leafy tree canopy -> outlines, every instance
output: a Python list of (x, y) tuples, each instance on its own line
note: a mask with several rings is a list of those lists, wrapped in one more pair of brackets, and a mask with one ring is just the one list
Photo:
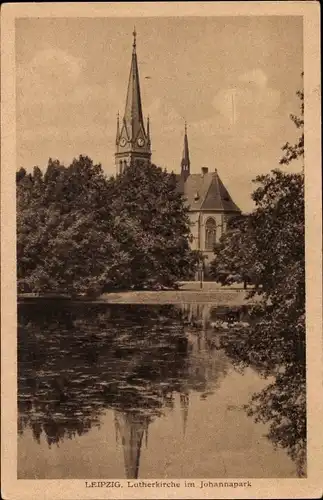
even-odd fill
[(95, 165), (89, 157), (81, 156), (66, 167), (50, 159), (44, 175), (37, 166), (30, 175), (23, 168), (16, 174), (17, 190), (17, 227), (18, 287), (20, 291), (45, 292), (59, 292), (97, 294), (108, 288), (118, 288), (164, 286), (172, 286), (194, 268), (196, 258), (189, 248), (190, 229), (188, 215), (181, 196), (176, 189), (175, 175), (165, 173), (157, 166), (133, 165), (115, 179), (107, 179), (100, 165)]
[[(252, 213), (242, 218), (234, 220), (216, 252), (216, 258), (212, 265), (212, 273), (218, 281), (226, 284), (247, 279), (260, 286), (250, 291), (251, 295), (258, 294), (259, 300), (253, 311), (255, 320), (245, 334), (239, 337), (239, 353), (236, 348), (236, 341), (232, 338), (226, 341), (226, 351), (241, 365), (252, 365), (265, 376), (274, 376), (274, 381), (262, 392), (254, 396), (248, 410), (258, 420), (270, 423), (269, 436), (274, 443), (287, 449), (290, 454), (297, 462), (300, 476), (305, 473), (306, 451), (305, 316), (305, 296), (304, 173), (283, 172), (277, 169), (268, 174), (259, 176), (254, 181), (257, 186), (252, 195), (256, 208)], [(292, 160), (304, 158), (304, 135), (302, 131), (298, 141), (294, 146), (287, 143), (281, 148), (285, 152), (279, 164), (288, 165)], [(298, 92), (301, 102), (301, 117), (290, 115), (296, 126), (302, 130), (303, 124), (303, 92)]]
[(111, 180), (113, 196), (111, 208), (115, 217), (114, 221), (117, 233), (121, 236), (122, 249), (126, 256), (124, 263), (118, 270), (130, 274), (125, 279), (125, 285), (137, 287), (148, 286), (173, 286), (177, 281), (185, 278), (194, 268), (197, 257), (189, 248), (190, 232), (188, 209), (184, 203), (182, 195), (178, 192), (175, 174), (169, 174), (154, 165), (136, 164), (127, 168), (124, 173)]

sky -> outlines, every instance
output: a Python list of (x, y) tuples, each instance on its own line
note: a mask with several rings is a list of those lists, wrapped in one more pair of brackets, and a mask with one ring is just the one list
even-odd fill
[[(288, 115), (299, 112), (299, 102), (295, 92), (302, 87), (303, 55), (302, 17), (263, 16), (209, 17), (86, 18), (28, 18), (16, 19), (16, 94), (17, 168), (23, 167), (30, 171), (35, 164), (45, 169), (49, 158), (56, 158), (66, 165), (81, 154), (90, 156), (95, 163), (101, 163), (105, 172), (110, 175), (116, 174), (114, 160), (117, 113), (123, 114), (131, 60), (133, 26), (137, 32), (137, 50), (144, 117), (151, 116), (152, 162), (170, 171), (179, 172), (183, 145), (184, 122), (187, 121), (192, 174), (197, 173), (205, 166), (211, 171), (216, 168), (234, 200), (244, 212), (253, 208), (250, 194), (255, 187), (251, 179), (279, 166), (282, 144), (296, 140), (298, 132)], [(296, 163), (289, 170), (300, 169)]]

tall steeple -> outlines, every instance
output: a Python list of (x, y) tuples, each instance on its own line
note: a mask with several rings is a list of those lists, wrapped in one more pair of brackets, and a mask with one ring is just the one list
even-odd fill
[(137, 34), (135, 28), (133, 32), (132, 58), (126, 98), (125, 110), (120, 130), (117, 128), (116, 151), (115, 156), (117, 172), (122, 173), (125, 168), (134, 162), (138, 161), (143, 162), (150, 162), (151, 154), (151, 144), (148, 129), (146, 133), (143, 117), (140, 88), (139, 74), (136, 49), (137, 47)]
[(189, 149), (188, 145), (187, 128), (187, 124), (185, 120), (184, 144), (183, 151), (183, 153), (181, 163), (181, 175), (184, 181), (185, 182), (187, 178), (190, 174), (190, 166)]

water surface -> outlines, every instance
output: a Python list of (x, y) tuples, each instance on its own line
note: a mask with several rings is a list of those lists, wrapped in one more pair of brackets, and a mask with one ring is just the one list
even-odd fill
[[(239, 352), (239, 339), (235, 331), (234, 321), (244, 320), (243, 315), (210, 306), (158, 306), (87, 304), (21, 304), (19, 308), (18, 357), (18, 477), (27, 479), (104, 478), (180, 478), (296, 477), (296, 467), (284, 449), (276, 449), (266, 435), (268, 427), (250, 418), (244, 408), (254, 394), (262, 390), (272, 381), (263, 379), (254, 369), (237, 370), (236, 365), (223, 347), (223, 340), (235, 333), (236, 351)], [(225, 320), (223, 329), (214, 327)]]

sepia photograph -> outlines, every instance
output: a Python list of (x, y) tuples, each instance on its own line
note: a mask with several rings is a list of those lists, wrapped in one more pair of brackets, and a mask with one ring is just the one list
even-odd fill
[[(315, 37), (312, 47), (318, 48), (319, 10), (314, 2), (276, 2), (272, 12), (259, 1), (250, 14), (244, 1), (239, 13), (223, 1), (209, 4), (193, 4), (155, 5), (73, 5), (35, 5), (28, 11), (11, 15), (10, 48), (13, 77), (9, 84), (13, 122), (3, 141), (9, 142), (9, 130), (13, 130), (14, 140), (2, 162), (11, 210), (2, 197), (2, 223), (8, 260), (3, 257), (5, 284), (2, 294), (3, 329), (11, 339), (12, 363), (4, 396), (12, 398), (10, 451), (7, 437), (2, 457), (16, 482), (4, 498), (23, 498), (24, 489), (44, 498), (237, 498), (276, 497), (281, 480), (289, 490), (308, 497), (318, 492), (318, 460), (321, 440), (314, 436), (321, 403), (312, 399), (321, 385), (321, 234), (319, 124), (320, 89), (318, 52), (312, 67), (308, 62), (309, 32)], [(257, 480), (273, 481), (273, 489), (266, 493)], [(62, 479), (78, 485), (75, 491), (63, 488)]]

